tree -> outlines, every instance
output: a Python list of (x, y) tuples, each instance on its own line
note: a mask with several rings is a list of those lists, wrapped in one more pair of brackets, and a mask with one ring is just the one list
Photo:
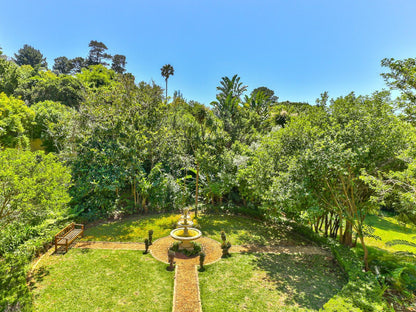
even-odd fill
[(326, 92), (321, 93), (320, 98), (316, 99), (316, 105), (320, 107), (326, 107), (327, 105), (327, 103), (329, 98), (328, 91), (324, 91)]
[(7, 56), (5, 55), (4, 54), (2, 50), (2, 47), (0, 47), (0, 59), (2, 59), (7, 60)]
[(409, 140), (407, 149), (402, 152), (399, 157), (403, 161), (402, 166), (388, 172), (383, 172), (376, 176), (365, 173), (363, 174), (363, 178), (370, 186), (374, 190), (376, 194), (372, 199), (376, 204), (380, 204), (393, 210), (397, 215), (398, 220), (407, 224), (416, 224), (416, 148), (415, 144), (416, 134), (414, 127), (409, 127), (408, 132), (406, 136)]
[(15, 56), (15, 61), (19, 66), (24, 65), (29, 65), (33, 67), (34, 68), (38, 67), (42, 67), (47, 68), (47, 64), (46, 59), (40, 51), (29, 45), (25, 44), (18, 52)]
[(122, 74), (126, 71), (125, 67), (127, 62), (126, 61), (126, 56), (117, 54), (113, 56), (112, 60), (112, 64), (111, 69), (115, 71), (117, 73)]
[(75, 111), (67, 106), (64, 105), (57, 102), (49, 101), (42, 102), (38, 102), (30, 108), (35, 112), (34, 126), (32, 132), (32, 137), (41, 139), (43, 148), (44, 147), (46, 152), (51, 152), (58, 153), (65, 149), (69, 144), (73, 126), (72, 124), (75, 118)]
[(56, 58), (54, 60), (53, 70), (59, 74), (70, 74), (73, 68), (73, 63), (67, 57), (63, 56)]
[(20, 72), (20, 68), (12, 61), (8, 61), (7, 59), (0, 57), (0, 93), (3, 92), (9, 96), (13, 94), (14, 90), (18, 87), (21, 77)]
[(230, 96), (241, 101), (241, 97), (243, 93), (247, 90), (247, 86), (243, 85), (243, 83), (239, 81), (241, 79), (236, 73), (231, 79), (228, 77), (222, 77), (222, 78), (220, 82), (220, 86), (217, 87), (217, 90), (221, 92), (217, 94), (217, 100), (222, 99), (224, 99)]
[(114, 71), (105, 67), (105, 66), (101, 64), (99, 65), (92, 65), (87, 68), (82, 69), (82, 72), (77, 74), (76, 76), (78, 79), (80, 81), (90, 88), (95, 89), (103, 87), (110, 87), (119, 83), (116, 79), (116, 75)]
[[(258, 88), (257, 92), (252, 92), (250, 97), (246, 96), (244, 102), (246, 109), (248, 105), (248, 114), (247, 118), (249, 119), (249, 123), (254, 126), (256, 130), (262, 133), (269, 130), (268, 124), (266, 121), (270, 115), (270, 109), (273, 104), (272, 99), (273, 96), (270, 96), (270, 94), (266, 94), (262, 89)], [(274, 96), (276, 99), (278, 98)]]
[(24, 80), (15, 92), (15, 95), (21, 96), (24, 101), (29, 105), (48, 100), (58, 102), (71, 107), (78, 108), (80, 103), (85, 99), (85, 88), (81, 80), (69, 75), (61, 75), (57, 76), (53, 73), (49, 71), (38, 72), (37, 75)]
[(353, 232), (355, 232), (363, 247), (365, 268), (368, 269), (368, 253), (365, 243), (365, 236), (371, 235), (371, 229), (364, 224), (367, 214), (377, 212), (380, 206), (370, 201), (374, 194), (366, 180), (362, 178), (364, 173), (374, 176), (393, 170), (401, 163), (399, 158), (400, 152), (406, 147), (407, 139), (402, 125), (394, 114), (388, 92), (381, 92), (368, 96), (357, 96), (353, 94), (333, 100), (327, 112), (317, 106), (306, 115), (292, 118), (287, 127), (272, 133), (264, 139), (261, 145), (257, 150), (251, 166), (246, 170), (246, 176), (253, 193), (270, 213), (281, 214), (308, 222), (316, 231), (320, 229), (334, 237), (339, 233), (341, 243), (347, 246), (353, 246)]
[(256, 88), (251, 92), (251, 97), (255, 97), (255, 95), (259, 92), (263, 92), (265, 99), (269, 102), (275, 104), (278, 102), (278, 97), (276, 96), (274, 91), (264, 86)]
[(398, 108), (402, 110), (405, 120), (410, 122), (414, 125), (416, 125), (416, 58), (409, 58), (402, 60), (396, 60), (393, 58), (386, 58), (381, 61), (381, 65), (388, 68), (390, 72), (380, 74), (391, 89), (401, 91), (401, 98), (397, 102)]
[(23, 101), (12, 96), (9, 98), (5, 93), (0, 93), (0, 148), (10, 147), (29, 148), (29, 142), (30, 132), (35, 115), (35, 113), (28, 107), (27, 107)]
[(219, 92), (216, 96), (217, 101), (211, 102), (214, 114), (224, 122), (224, 130), (230, 134), (231, 138), (231, 144), (239, 138), (242, 125), (242, 115), (240, 111), (241, 99), (242, 94), (247, 90), (247, 86), (243, 85), (238, 75), (234, 75), (231, 79), (227, 77), (222, 77), (220, 84), (217, 88)]
[(81, 57), (75, 57), (75, 58), (70, 60), (71, 73), (76, 74), (76, 73), (80, 73), (84, 67), (85, 68), (89, 66), (88, 65), (87, 60)]
[(30, 224), (34, 224), (48, 217), (57, 217), (65, 210), (70, 198), (67, 191), (69, 187), (71, 178), (68, 168), (62, 165), (52, 153), (47, 155), (39, 151), (34, 153), (29, 151), (24, 151), (13, 149), (0, 150), (0, 229), (17, 220), (22, 223)]
[(166, 88), (166, 99), (167, 101), (168, 87), (168, 80), (170, 76), (174, 75), (174, 68), (169, 64), (165, 64), (161, 69), (161, 75), (165, 78)]
[(103, 43), (98, 41), (92, 40), (91, 40), (89, 44), (90, 49), (89, 54), (87, 59), (87, 63), (89, 66), (92, 65), (100, 65), (100, 64), (105, 66), (110, 65), (104, 60), (109, 60), (111, 59), (111, 55), (105, 52), (108, 50), (107, 46)]

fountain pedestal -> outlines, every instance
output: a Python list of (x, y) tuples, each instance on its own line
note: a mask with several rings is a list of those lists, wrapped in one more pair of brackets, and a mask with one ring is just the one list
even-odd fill
[(192, 250), (193, 248), (192, 241), (198, 239), (202, 235), (201, 231), (195, 228), (192, 228), (193, 223), (190, 219), (188, 213), (188, 209), (184, 209), (184, 214), (180, 216), (182, 217), (178, 223), (178, 228), (171, 231), (170, 236), (176, 240), (182, 241), (179, 248), (184, 249)]

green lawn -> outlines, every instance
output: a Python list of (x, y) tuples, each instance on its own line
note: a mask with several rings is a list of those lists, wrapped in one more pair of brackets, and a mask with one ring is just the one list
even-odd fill
[(170, 231), (175, 228), (180, 216), (179, 215), (165, 214), (159, 214), (161, 215), (142, 216), (130, 217), (124, 220), (115, 221), (106, 223), (93, 227), (87, 228), (85, 231), (83, 240), (94, 241), (105, 241), (128, 242), (143, 242), (148, 236), (148, 232), (151, 228), (154, 232), (153, 237), (154, 240), (169, 235)]
[(313, 311), (318, 310), (333, 296), (342, 288), (346, 280), (339, 267), (330, 260), (324, 256), (318, 255), (257, 254), (233, 254), (231, 258), (224, 259), (208, 267), (206, 271), (199, 273), (200, 289), (203, 312), (236, 311), (249, 311), (253, 312), (272, 311)]
[[(195, 222), (205, 236), (221, 241), (220, 231), (225, 231), (228, 239), (233, 245), (249, 244), (264, 245), (271, 245), (275, 244), (284, 245), (307, 245), (312, 243), (293, 231), (290, 226), (282, 225), (271, 225), (262, 221), (239, 216), (221, 215), (208, 215), (201, 215)], [(86, 229), (85, 233), (84, 240), (99, 241), (142, 242), (147, 236), (149, 228), (154, 231), (153, 238), (155, 239), (169, 235), (170, 231), (176, 227), (176, 224), (179, 219), (179, 215), (162, 214), (164, 215), (158, 215), (134, 217), (123, 220), (106, 223)]]
[[(370, 237), (366, 237), (366, 242), (368, 246), (374, 247), (385, 250), (390, 252), (394, 252), (401, 251), (410, 252), (416, 254), (416, 227), (412, 226), (406, 226), (400, 225), (395, 218), (391, 217), (368, 216), (366, 219), (366, 224), (373, 226), (375, 230), (374, 234), (380, 237), (381, 241)], [(400, 240), (403, 244), (397, 244), (389, 245), (393, 242), (399, 242)], [(406, 242), (411, 244), (406, 244)]]
[(66, 255), (52, 255), (43, 259), (38, 266), (32, 283), (35, 311), (172, 311), (174, 272), (167, 272), (165, 264), (159, 262), (149, 255), (144, 255), (138, 251), (124, 251), (77, 249), (71, 249)]
[[(386, 282), (391, 287), (383, 294), (394, 306), (395, 310), (400, 311), (411, 311), (406, 308), (416, 306), (416, 267), (415, 263), (416, 251), (416, 227), (402, 225), (393, 217), (369, 216), (366, 219), (366, 223), (373, 226), (375, 235), (381, 239), (376, 239), (372, 237), (365, 238), (369, 254), (368, 258), (370, 267), (375, 274), (381, 273), (380, 279)], [(357, 243), (356, 253), (363, 258), (363, 252), (361, 244)]]

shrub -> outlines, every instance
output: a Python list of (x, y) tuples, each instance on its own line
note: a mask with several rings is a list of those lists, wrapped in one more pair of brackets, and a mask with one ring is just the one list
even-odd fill
[(193, 244), (193, 249), (191, 250), (184, 249), (180, 249), (180, 244), (182, 243), (178, 241), (173, 243), (169, 250), (171, 250), (175, 252), (179, 252), (189, 257), (197, 255), (202, 251), (202, 247), (201, 244), (195, 242), (191, 242), (192, 246)]
[(39, 255), (50, 247), (53, 240), (54, 234), (58, 232), (64, 222), (68, 221), (63, 218), (53, 220), (48, 220), (37, 226), (23, 226), (16, 223), (12, 224), (0, 233), (0, 311), (32, 311), (32, 302), (30, 290), (27, 284), (27, 278), (30, 260)]

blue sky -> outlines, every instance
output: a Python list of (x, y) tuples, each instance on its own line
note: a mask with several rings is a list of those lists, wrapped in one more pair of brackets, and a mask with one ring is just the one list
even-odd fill
[(74, 57), (87, 56), (90, 39), (105, 42), (111, 54), (122, 54), (127, 56), (127, 71), (136, 75), (136, 81), (154, 81), (164, 87), (164, 81), (160, 74), (160, 68), (169, 62), (174, 68), (176, 73), (169, 79), (169, 95), (175, 90), (180, 90), (186, 99), (191, 99), (207, 104), (214, 100), (221, 77), (238, 74), (249, 91), (260, 86), (265, 86), (275, 91), (280, 100), (305, 101), (313, 104), (323, 91), (329, 91), (330, 98), (345, 95), (354, 90), (358, 94), (368, 94), (386, 87), (380, 75), (383, 70), (379, 62), (385, 57), (403, 58), (416, 57), (416, 1), (412, 0), (291, 0), (250, 1), (238, 0), (165, 0), (121, 0), (117, 1), (97, 0), (73, 0), (69, 1), (43, 0), (0, 0), (0, 45), (6, 55), (12, 56), (26, 43), (40, 50), (47, 58), (48, 64), (52, 68), (54, 58), (61, 56)]

